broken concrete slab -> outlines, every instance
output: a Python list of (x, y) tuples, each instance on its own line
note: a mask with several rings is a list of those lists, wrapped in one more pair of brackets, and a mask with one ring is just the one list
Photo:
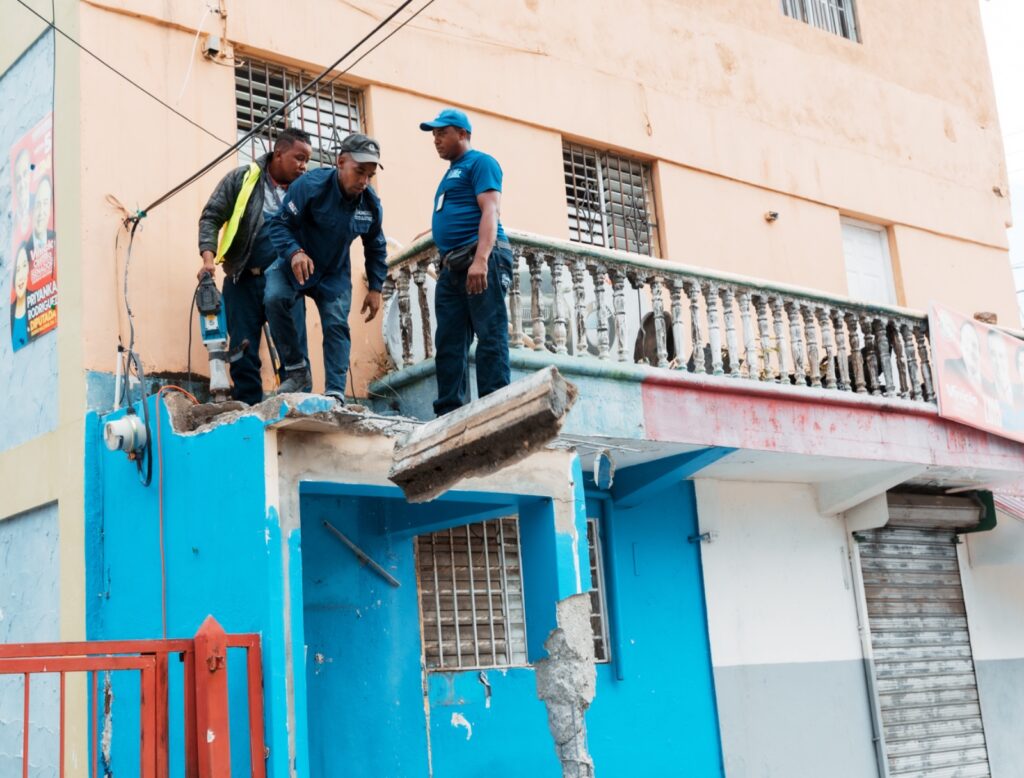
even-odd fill
[(554, 367), (549, 367), (413, 430), (396, 444), (394, 459), (388, 478), (402, 489), (408, 502), (424, 502), (441, 494), (463, 478), (488, 474), (521, 460), (556, 438), (577, 395), (576, 387), (564, 379)]
[(563, 778), (594, 778), (594, 764), (587, 747), (585, 714), (596, 693), (596, 678), (593, 631), (591, 623), (591, 601), (588, 593), (581, 593), (557, 602), (557, 628), (552, 631), (544, 644), (548, 657), (537, 662), (535, 668), (538, 698), (544, 701), (547, 710), (549, 727), (562, 768)]

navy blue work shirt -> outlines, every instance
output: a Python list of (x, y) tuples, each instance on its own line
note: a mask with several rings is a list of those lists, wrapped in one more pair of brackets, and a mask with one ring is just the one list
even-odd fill
[[(381, 291), (386, 274), (386, 241), (382, 228), (382, 205), (374, 190), (370, 186), (355, 199), (343, 195), (336, 167), (324, 167), (307, 172), (290, 185), (281, 208), (270, 222), (269, 233), (278, 255), (289, 266), (286, 275), (296, 289), (309, 289), (319, 284), (329, 294), (351, 288), (350, 245), (359, 236), (363, 243), (367, 278), (370, 291)], [(305, 284), (300, 284), (290, 269), (290, 259), (300, 249), (313, 260), (314, 272)]]
[[(480, 222), (482, 213), (477, 200), (478, 195), (487, 191), (501, 191), (503, 174), (500, 165), (491, 155), (472, 149), (450, 163), (449, 169), (442, 179), (435, 194), (432, 224), (432, 237), (441, 254), (472, 243), (478, 239)], [(508, 241), (499, 220), (496, 240)]]

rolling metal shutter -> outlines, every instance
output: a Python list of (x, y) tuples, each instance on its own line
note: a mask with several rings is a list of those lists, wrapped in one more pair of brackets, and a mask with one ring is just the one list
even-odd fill
[(972, 524), (970, 506), (960, 501), (928, 505), (916, 497), (890, 494), (890, 524), (883, 528), (857, 534), (870, 635), (875, 684), (889, 776), (905, 778), (987, 778), (990, 774), (958, 562), (954, 524)]

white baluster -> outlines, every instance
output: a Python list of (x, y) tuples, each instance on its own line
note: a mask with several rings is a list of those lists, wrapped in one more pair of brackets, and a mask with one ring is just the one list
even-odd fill
[(509, 293), (510, 325), (511, 329), (510, 338), (510, 348), (521, 348), (524, 344), (524, 336), (522, 310), (520, 282), (520, 270), (522, 259), (522, 254), (518, 251), (513, 254), (513, 262), (512, 275)]
[(704, 294), (707, 307), (709, 343), (711, 352), (712, 368), (713, 375), (720, 375), (724, 374), (721, 343), (720, 304), (718, 285), (714, 282), (709, 282), (704, 285)]
[(700, 301), (701, 289), (699, 283), (690, 280), (684, 281), (690, 302), (692, 352), (694, 364), (694, 374), (706, 374), (706, 365), (703, 334), (701, 328), (701, 318)]
[(726, 346), (729, 358), (729, 369), (728, 373), (730, 377), (739, 377), (739, 369), (740, 355), (735, 324), (734, 292), (731, 287), (725, 287), (720, 290), (723, 307), (726, 339)]
[(742, 375), (750, 379), (759, 380), (758, 349), (752, 319), (752, 293), (748, 290), (743, 290), (739, 297), (743, 340), (745, 348), (745, 367)]
[(611, 270), (611, 274), (613, 286), (613, 301), (616, 331), (618, 361), (623, 362), (629, 361), (630, 357), (627, 347), (625, 299), (625, 292), (626, 274), (620, 269), (616, 268)]
[(531, 309), (533, 348), (536, 352), (546, 350), (546, 334), (541, 293), (541, 283), (543, 267), (543, 259), (532, 252), (526, 255), (530, 275), (531, 293)]
[(657, 360), (656, 364), (660, 368), (668, 367), (667, 350), (667, 336), (664, 315), (664, 302), (663, 298), (664, 288), (663, 278), (659, 275), (654, 275), (651, 279), (651, 293), (655, 333)]
[(684, 286), (682, 279), (674, 277), (671, 282), (671, 295), (672, 327), (675, 356), (675, 368), (680, 369), (685, 369), (684, 347), (685, 337), (685, 326), (683, 318), (684, 302), (683, 304)]
[(596, 263), (591, 266), (590, 271), (594, 286), (595, 294), (595, 311), (597, 322), (597, 331), (598, 353), (599, 359), (605, 360), (609, 359), (609, 333), (607, 311), (605, 300), (607, 271), (605, 266), (601, 263)]

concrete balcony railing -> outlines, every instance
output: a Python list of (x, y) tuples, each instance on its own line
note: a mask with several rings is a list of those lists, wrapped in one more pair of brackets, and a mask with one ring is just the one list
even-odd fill
[[(905, 308), (867, 304), (806, 289), (513, 231), (508, 232), (517, 265), (509, 295), (510, 347), (617, 363), (634, 363), (690, 373), (935, 403), (927, 316)], [(439, 268), (439, 253), (428, 235), (389, 259), (389, 274), (384, 290), (389, 353), (400, 370), (433, 356), (433, 283)]]

